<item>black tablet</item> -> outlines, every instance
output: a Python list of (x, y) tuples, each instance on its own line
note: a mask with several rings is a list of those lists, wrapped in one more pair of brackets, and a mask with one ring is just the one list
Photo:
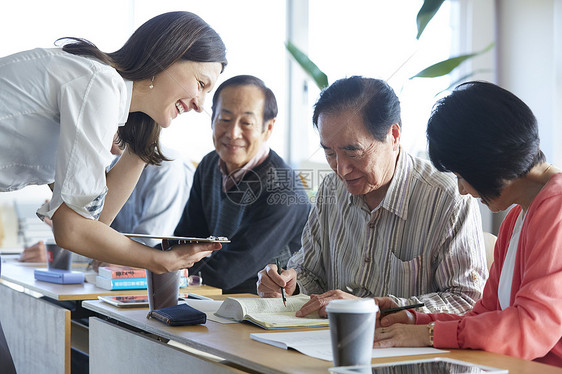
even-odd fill
[(376, 364), (369, 366), (358, 366), (338, 367), (330, 368), (329, 372), (335, 374), (422, 374), (450, 374), (448, 373), (461, 374), (467, 373), (476, 374), (493, 374), (508, 373), (508, 370), (495, 368), (458, 360), (447, 358), (438, 357), (427, 359), (396, 362), (381, 364)]
[(223, 243), (228, 243), (231, 241), (227, 237), (217, 236), (210, 236), (206, 238), (188, 237), (176, 236), (156, 235), (142, 234), (126, 233), (122, 233), (122, 235), (132, 238), (158, 239), (162, 240), (164, 239), (172, 241), (186, 241), (194, 243), (216, 243), (214, 242)]

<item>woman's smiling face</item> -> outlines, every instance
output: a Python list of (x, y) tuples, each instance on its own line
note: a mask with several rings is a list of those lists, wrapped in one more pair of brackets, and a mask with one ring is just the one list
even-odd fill
[(148, 88), (147, 96), (145, 105), (140, 110), (148, 115), (162, 127), (165, 128), (169, 126), (172, 120), (180, 114), (193, 110), (200, 112), (203, 110), (204, 101), (207, 94), (213, 89), (222, 68), (221, 64), (217, 62), (197, 62), (186, 60), (181, 60), (173, 64), (159, 74), (154, 77), (154, 80), (150, 82), (154, 88)]

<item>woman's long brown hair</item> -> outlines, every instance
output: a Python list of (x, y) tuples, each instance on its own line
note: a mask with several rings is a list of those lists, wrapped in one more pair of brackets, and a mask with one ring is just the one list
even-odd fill
[[(149, 79), (163, 71), (178, 60), (187, 60), (199, 62), (221, 62), (223, 71), (227, 63), (225, 46), (219, 35), (203, 20), (193, 13), (180, 11), (161, 14), (149, 20), (139, 27), (120, 49), (112, 53), (105, 53), (100, 50), (92, 43), (84, 39), (71, 37), (58, 39), (70, 42), (63, 45), (63, 50), (72, 54), (93, 57), (113, 67), (125, 79), (132, 81), (139, 81)], [(141, 112), (134, 112), (129, 114), (126, 124), (118, 128), (118, 142), (121, 147), (127, 146), (144, 161), (150, 164), (158, 165), (168, 159), (162, 154), (159, 143), (159, 136), (161, 128), (151, 117)]]

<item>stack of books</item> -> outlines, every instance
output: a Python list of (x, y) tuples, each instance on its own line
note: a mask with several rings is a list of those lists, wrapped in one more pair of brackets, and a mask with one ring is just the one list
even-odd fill
[[(147, 281), (145, 269), (123, 266), (113, 265), (99, 268), (96, 278), (96, 286), (103, 289), (110, 290), (144, 289), (147, 289)], [(188, 282), (187, 281), (188, 271), (185, 269), (181, 271), (180, 278), (180, 287), (186, 287)]]

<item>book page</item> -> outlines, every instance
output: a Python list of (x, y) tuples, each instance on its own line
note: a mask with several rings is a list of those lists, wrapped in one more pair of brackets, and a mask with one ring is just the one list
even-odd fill
[(296, 317), (294, 312), (279, 312), (275, 313), (249, 313), (246, 315), (246, 319), (268, 329), (298, 327), (310, 327), (329, 326), (329, 321), (325, 318), (320, 318), (315, 312), (315, 315), (310, 315), (303, 317)]
[(250, 314), (257, 313), (286, 313), (290, 312), (295, 313), (310, 299), (308, 295), (299, 295), (295, 296), (291, 296), (287, 298), (287, 306), (285, 307), (281, 299), (282, 298), (265, 298), (249, 297), (245, 298), (231, 297), (226, 298), (216, 314), (220, 317), (234, 319), (238, 321), (242, 321)]
[(318, 358), (323, 360), (332, 361), (332, 352), (329, 328), (324, 330), (297, 332), (269, 333), (251, 333), (250, 335), (251, 339), (275, 346), (279, 348), (287, 349), (291, 348), (311, 357)]
[(255, 312), (266, 313), (291, 312), (295, 313), (311, 298), (306, 295), (298, 295), (296, 296), (290, 296), (286, 298), (287, 302), (286, 307), (283, 303), (281, 298), (232, 298), (244, 305), (247, 313)]
[[(284, 332), (266, 333), (254, 333), (250, 334), (251, 339), (285, 349), (292, 348), (308, 356), (328, 361), (333, 361), (330, 331), (329, 328), (315, 331)], [(436, 349), (431, 347), (406, 347), (404, 348), (401, 347), (397, 348), (375, 348), (372, 352), (372, 357), (377, 358), (415, 355), (445, 353), (449, 351)]]
[(246, 307), (235, 298), (227, 297), (222, 303), (218, 309), (215, 314), (219, 317), (230, 319), (234, 320), (239, 322), (243, 320), (246, 313)]
[(207, 319), (217, 322), (225, 324), (232, 323), (238, 323), (231, 319), (227, 319), (217, 316), (216, 313), (221, 305), (222, 305), (222, 301), (210, 300), (186, 299), (184, 299), (183, 302), (200, 311), (203, 312), (207, 315)]

